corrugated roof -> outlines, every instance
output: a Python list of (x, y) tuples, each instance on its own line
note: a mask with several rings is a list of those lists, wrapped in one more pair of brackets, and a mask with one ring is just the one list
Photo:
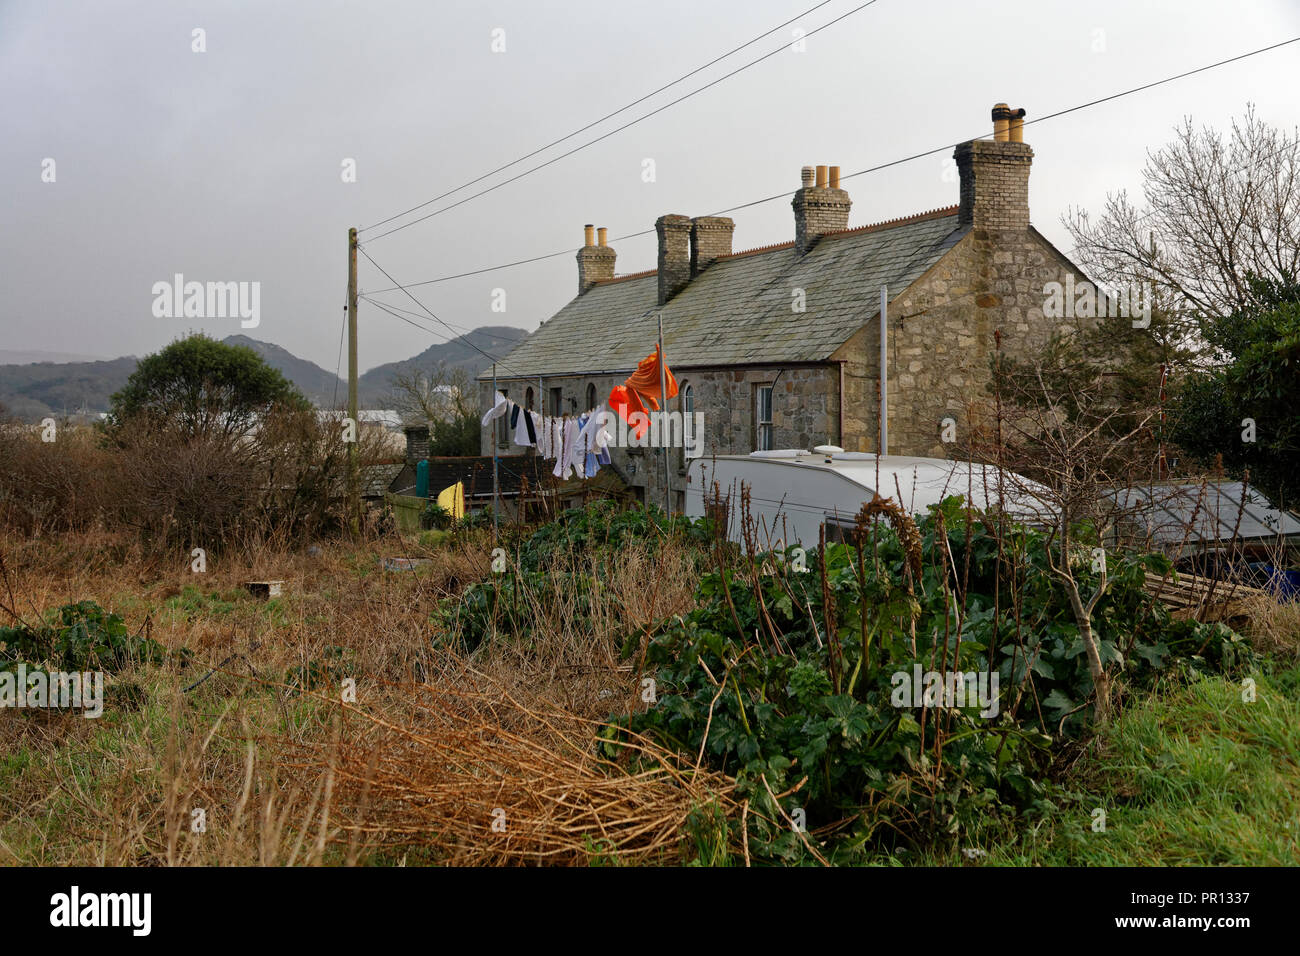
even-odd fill
[[(914, 217), (828, 234), (803, 256), (796, 255), (791, 242), (718, 259), (663, 307), (665, 354), (670, 368), (762, 363), (825, 361), (878, 311), (880, 285), (887, 284), (896, 296), (925, 272), (965, 234), (957, 225), (957, 209), (953, 207)], [(656, 339), (657, 275), (652, 273), (601, 282), (573, 300), (506, 356), (497, 367), (498, 378), (629, 371), (652, 350)], [(805, 291), (806, 312), (792, 313), (792, 295), (796, 287)]]
[(1124, 489), (1114, 494), (1121, 507), (1132, 512), (1147, 528), (1155, 542), (1177, 544), (1185, 540), (1190, 544), (1208, 545), (1232, 540), (1235, 532), (1239, 540), (1264, 540), (1300, 535), (1300, 521), (1292, 513), (1274, 508), (1269, 501), (1253, 489), (1246, 490), (1241, 482), (1209, 482), (1203, 487), (1199, 484), (1174, 484)]

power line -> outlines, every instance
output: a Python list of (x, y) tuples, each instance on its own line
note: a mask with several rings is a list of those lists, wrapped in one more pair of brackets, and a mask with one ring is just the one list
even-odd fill
[[(372, 237), (368, 240), (373, 242), (469, 202), (538, 171), (664, 111), (787, 49), (789, 44), (783, 45), (696, 89), (625, 124), (542, 163), (492, 186)], [(878, 0), (867, 0), (862, 4), (805, 34), (805, 39), (878, 2)]]
[(823, 0), (799, 15), (776, 26), (649, 93), (578, 129), (501, 166), (415, 206), (358, 230), (364, 232), (390, 222), (447, 197), (576, 136), (686, 80), (797, 20), (807, 16), (831, 2), (831, 0)]
[[(373, 300), (366, 300), (368, 301), (393, 317), (427, 333), (434, 336), (438, 336), (441, 334), (434, 330), (413, 321), (400, 314), (392, 308), (383, 303)], [(490, 358), (495, 362), (501, 361), (480, 349), (481, 353)]]
[[(441, 336), (442, 334), (421, 324), (415, 322), (399, 313), (405, 312), (409, 315), (413, 315), (418, 313), (412, 313), (407, 310), (402, 310), (377, 300), (367, 299), (367, 301), (396, 318), (414, 327), (434, 336)], [(495, 362), (501, 363), (501, 359), (492, 355), (481, 349), (476, 349), (482, 354), (490, 358)], [(453, 339), (447, 339), (447, 343)], [(466, 343), (472, 346), (474, 343)], [(463, 338), (463, 336), (458, 336), (458, 338)]]
[[(373, 298), (368, 294), (362, 294), (361, 298), (376, 305), (385, 306), (408, 315), (420, 316), (420, 313), (416, 313)], [(461, 330), (462, 335), (467, 335), (479, 331), (479, 328), (469, 328), (458, 325), (448, 320), (443, 320), (446, 324)], [(530, 334), (522, 330), (518, 330), (521, 335), (517, 338), (512, 338), (508, 336), (498, 336), (512, 342), (520, 342)], [(454, 340), (449, 338), (449, 342)]]
[(434, 336), (439, 336), (443, 334), (418, 323), (404, 316), (397, 311), (383, 303), (372, 300), (367, 300), (373, 305), (379, 308), (393, 317), (427, 333)]
[[(398, 313), (405, 312), (410, 315), (415, 315), (419, 313), (412, 313), (407, 310), (401, 310), (382, 302), (366, 297), (366, 301), (392, 316), (418, 329), (436, 337), (443, 334), (416, 322)], [(493, 356), (484, 350), (479, 348), (471, 343), (466, 343), (469, 344), (485, 356), (489, 358), (494, 362), (504, 364), (500, 358)], [(445, 324), (449, 324), (444, 320), (438, 319)], [(443, 344), (453, 340), (447, 339)], [(459, 338), (463, 338), (463, 336), (456, 336)], [(372, 263), (375, 260), (371, 259)], [(374, 264), (378, 267), (377, 263)]]
[[(1167, 83), (1277, 49), (1300, 41), (1298, 36), (1287, 40), (1205, 66), (1048, 114), (1033, 120), (1027, 120), (1024, 125), (1032, 125), (1152, 88)], [(579, 250), (576, 246), (560, 251), (410, 283), (406, 286), (376, 290), (373, 294), (423, 286), (477, 275), (572, 254)], [(842, 180), (853, 178), (933, 155), (955, 147), (972, 139), (978, 139), (978, 135), (840, 176)], [(722, 215), (791, 196), (797, 190), (791, 190), (723, 209), (708, 215)], [(654, 229), (647, 229), (612, 238), (610, 242), (623, 241), (654, 233)]]
[[(396, 279), (374, 260), (365, 247), (358, 242), (356, 248), (382, 273), (426, 313), (435, 320), (451, 331), (452, 327), (429, 309), (407, 289), (399, 284)], [(501, 359), (488, 353), (472, 342), (466, 339), (466, 343), (492, 362), (505, 365)], [(507, 365), (505, 367), (520, 377), (524, 377)], [(410, 324), (417, 325), (408, 319), (398, 316)], [(426, 328), (425, 332), (432, 332)], [(373, 304), (374, 300), (370, 300)]]
[(336, 374), (334, 386), (333, 398), (331, 404), (332, 408), (337, 408), (337, 395), (338, 389), (341, 379), (341, 363), (343, 351), (344, 334), (346, 330), (347, 316), (346, 296), (343, 311), (343, 319), (341, 324), (340, 337), (336, 367)]

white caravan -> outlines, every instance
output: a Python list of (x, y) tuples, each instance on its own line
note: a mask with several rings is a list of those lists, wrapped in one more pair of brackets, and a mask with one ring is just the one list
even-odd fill
[(760, 550), (782, 550), (788, 546), (818, 547), (822, 527), (826, 525), (827, 541), (844, 540), (863, 504), (879, 490), (881, 497), (899, 499), (909, 514), (918, 515), (950, 496), (960, 495), (981, 509), (995, 508), (1003, 501), (1007, 512), (1032, 524), (1047, 524), (1053, 511), (1039, 484), (1009, 471), (1000, 476), (996, 466), (941, 459), (845, 452), (834, 446), (820, 446), (811, 452), (802, 450), (761, 451), (745, 456), (720, 456), (693, 460), (688, 467), (685, 512), (688, 517), (704, 517), (707, 499), (712, 499), (716, 489), (728, 503), (727, 534), (732, 541), (743, 542), (742, 488), (749, 493), (749, 513)]

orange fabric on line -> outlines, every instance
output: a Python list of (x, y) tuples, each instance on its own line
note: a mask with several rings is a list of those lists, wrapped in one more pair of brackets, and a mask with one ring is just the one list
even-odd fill
[(628, 389), (637, 393), (645, 403), (654, 409), (659, 409), (663, 401), (660, 394), (660, 368), (662, 363), (668, 399), (678, 394), (678, 385), (670, 369), (663, 363), (660, 347), (656, 345), (655, 351), (639, 363), (637, 368), (624, 384)]
[[(611, 390), (607, 404), (617, 415), (630, 425), (629, 416), (636, 411), (645, 414), (645, 409), (637, 392), (619, 384)], [(635, 431), (638, 441), (642, 438), (647, 428), (647, 424), (644, 420)]]

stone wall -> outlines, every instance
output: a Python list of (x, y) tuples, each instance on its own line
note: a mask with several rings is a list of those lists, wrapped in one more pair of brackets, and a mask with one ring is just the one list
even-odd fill
[[(1023, 358), (1040, 352), (1054, 332), (1076, 329), (1075, 320), (1044, 317), (1045, 283), (1064, 280), (1075, 268), (1034, 230), (991, 230), (974, 228), (923, 277), (891, 301), (889, 320), (889, 453), (894, 454), (949, 458), (969, 439), (972, 429), (987, 426), (992, 398), (989, 389), (995, 330), (1001, 330), (1003, 351)], [(869, 323), (836, 355), (846, 360), (846, 450), (878, 451), (879, 320)], [(957, 439), (953, 444), (943, 441), (943, 420), (952, 418)]]
[[(839, 364), (798, 366), (777, 366), (737, 369), (690, 369), (675, 372), (681, 390), (669, 407), (680, 412), (682, 392), (690, 385), (695, 410), (703, 415), (702, 456), (747, 454), (755, 449), (756, 386), (775, 382), (773, 401), (773, 448), (811, 448), (820, 444), (835, 443), (839, 435)], [(611, 448), (611, 459), (637, 496), (662, 506), (664, 501), (664, 449)], [(542, 386), (547, 397), (556, 386), (562, 390), (564, 411), (585, 412), (588, 384), (595, 384), (598, 403), (605, 401), (613, 385), (621, 384), (627, 375), (601, 376), (564, 376), (543, 379)], [(667, 449), (670, 504), (677, 511), (685, 488), (685, 457), (681, 448)], [(521, 402), (528, 386), (537, 393), (537, 382), (525, 384), (513, 379), (498, 381), (510, 398)], [(494, 428), (482, 429), (481, 448), (483, 455), (493, 455)], [(491, 382), (480, 383), (480, 409), (486, 410), (492, 403)], [(496, 451), (503, 456), (531, 454), (533, 450), (512, 444)]]

